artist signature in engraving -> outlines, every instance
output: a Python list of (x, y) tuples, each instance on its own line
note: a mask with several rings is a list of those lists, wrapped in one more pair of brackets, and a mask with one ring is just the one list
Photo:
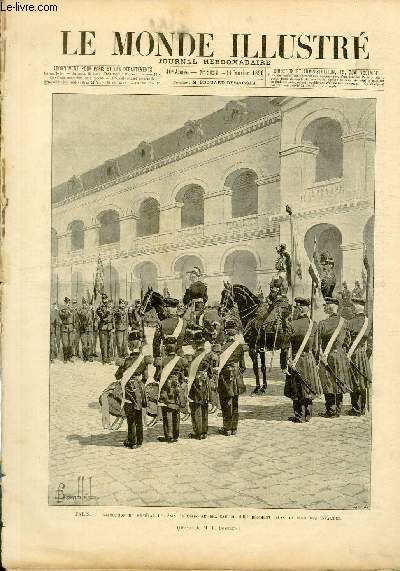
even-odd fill
[(77, 481), (77, 494), (72, 494), (66, 491), (66, 486), (64, 482), (60, 482), (55, 492), (55, 499), (58, 504), (67, 503), (71, 502), (84, 504), (88, 501), (97, 500), (98, 496), (92, 495), (92, 476), (87, 477), (83, 476), (78, 476)]

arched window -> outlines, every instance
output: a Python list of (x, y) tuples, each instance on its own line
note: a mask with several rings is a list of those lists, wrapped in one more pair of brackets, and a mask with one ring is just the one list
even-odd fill
[(120, 226), (119, 215), (117, 211), (113, 210), (108, 210), (101, 213), (98, 218), (100, 224), (99, 237), (99, 244), (101, 245), (119, 242), (120, 238)]
[(343, 175), (343, 153), (342, 130), (341, 125), (336, 121), (328, 117), (324, 117), (311, 122), (306, 128), (303, 135), (303, 142), (310, 143), (319, 149), (316, 159), (316, 166), (315, 181), (317, 182), (330, 180), (336, 178), (341, 178)]
[(204, 192), (202, 187), (198, 185), (190, 185), (181, 190), (181, 201), (183, 204), (181, 211), (181, 227), (184, 228), (196, 226), (204, 224)]
[(258, 214), (258, 188), (256, 183), (257, 177), (256, 173), (249, 169), (241, 169), (228, 176), (225, 185), (232, 190), (232, 217), (235, 218)]
[(76, 220), (71, 222), (69, 226), (69, 230), (71, 233), (71, 251), (80, 250), (84, 248), (84, 224), (81, 220)]
[(141, 237), (159, 233), (159, 215), (160, 211), (159, 204), (157, 200), (153, 198), (149, 198), (142, 202), (139, 211), (139, 218), (137, 224), (137, 236)]
[(52, 257), (57, 257), (58, 255), (58, 237), (57, 232), (53, 227), (51, 230), (51, 253)]

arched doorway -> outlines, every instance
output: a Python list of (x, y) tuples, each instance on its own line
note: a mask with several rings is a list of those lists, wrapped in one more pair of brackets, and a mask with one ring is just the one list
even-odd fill
[(341, 249), (342, 239), (341, 233), (336, 226), (324, 223), (316, 225), (311, 228), (306, 232), (304, 240), (304, 246), (309, 259), (312, 259), (314, 248), (314, 243), (316, 240), (316, 250), (318, 258), (322, 252), (326, 252), (334, 259), (334, 269), (336, 277), (336, 286), (335, 291), (341, 290), (343, 261), (343, 254)]
[(224, 273), (228, 276), (229, 280), (232, 284), (241, 284), (246, 286), (253, 292), (255, 292), (257, 288), (257, 276), (256, 272), (257, 266), (257, 261), (253, 253), (247, 251), (235, 251), (228, 255), (225, 261), (224, 268)]
[(201, 260), (198, 256), (194, 255), (187, 255), (180, 258), (175, 262), (174, 267), (174, 272), (180, 275), (181, 283), (181, 298), (182, 298), (186, 289), (190, 284), (188, 271), (189, 273), (195, 266), (199, 267), (202, 273), (204, 272), (203, 264)]
[(256, 214), (258, 213), (258, 196), (257, 175), (253, 170), (242, 168), (230, 174), (225, 181), (225, 186), (233, 191), (231, 200), (232, 206), (232, 218), (243, 217)]
[(135, 280), (136, 287), (133, 288), (132, 295), (135, 298), (142, 297), (149, 287), (152, 287), (153, 290), (158, 291), (158, 273), (156, 265), (153, 262), (147, 261), (140, 263), (135, 267), (133, 272)]
[(316, 160), (315, 182), (325, 181), (343, 177), (343, 152), (342, 129), (340, 124), (336, 121), (328, 117), (323, 117), (313, 121), (308, 125), (304, 131), (302, 139), (304, 143), (310, 143), (319, 150)]

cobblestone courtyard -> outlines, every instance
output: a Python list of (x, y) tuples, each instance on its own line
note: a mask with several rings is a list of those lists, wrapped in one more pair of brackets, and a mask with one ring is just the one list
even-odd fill
[[(156, 438), (162, 434), (162, 423), (145, 430), (144, 447), (134, 450), (126, 449), (122, 444), (126, 436), (126, 423), (119, 431), (109, 432), (102, 428), (98, 398), (103, 388), (113, 380), (115, 365), (103, 365), (99, 362), (85, 363), (78, 361), (66, 364), (56, 361), (51, 367), (51, 417), (49, 503), (63, 505), (80, 504), (82, 499), (72, 497), (84, 493), (86, 505), (287, 508), (344, 509), (369, 507), (370, 417), (342, 417), (334, 419), (314, 418), (308, 424), (294, 424), (286, 419), (292, 414), (291, 402), (283, 396), (284, 379), (279, 369), (272, 369), (267, 395), (251, 397), (250, 393), (255, 383), (250, 369), (246, 373), (247, 394), (240, 397), (240, 422), (237, 436), (225, 437), (217, 434), (223, 420), (216, 414), (210, 416), (209, 439), (195, 442), (187, 437), (191, 430), (190, 419), (181, 424), (181, 438), (176, 444), (159, 443)], [(320, 399), (314, 406), (314, 415), (325, 410)], [(344, 412), (349, 409), (348, 394), (345, 398)]]

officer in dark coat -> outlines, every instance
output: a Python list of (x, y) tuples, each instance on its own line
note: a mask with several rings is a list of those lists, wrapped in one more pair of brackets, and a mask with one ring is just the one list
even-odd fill
[(367, 352), (372, 330), (372, 325), (365, 314), (365, 300), (353, 297), (353, 304), (355, 312), (355, 316), (347, 323), (349, 334), (347, 351), (350, 365), (350, 372), (352, 384), (351, 399), (352, 407), (348, 414), (354, 416), (364, 415), (367, 401), (367, 391), (372, 380), (372, 374)]
[(318, 353), (318, 347), (317, 324), (309, 318), (310, 300), (299, 297), (295, 299), (297, 313), (297, 318), (290, 323), (288, 327), (288, 331), (292, 354), (292, 358), (288, 365), (288, 373), (286, 380), (284, 391), (284, 395), (293, 400), (293, 404), (294, 416), (289, 418), (292, 422), (302, 423), (303, 421), (308, 422), (312, 416), (312, 403), (313, 399), (320, 395), (322, 391), (320, 384), (318, 369), (315, 358)]
[(65, 296), (64, 301), (64, 305), (60, 309), (59, 314), (61, 325), (61, 335), (63, 351), (64, 362), (68, 361), (73, 362), (72, 355), (73, 357), (73, 347), (72, 347), (75, 324), (75, 316), (74, 312), (71, 307), (69, 298)]
[(186, 323), (183, 318), (177, 315), (177, 309), (179, 304), (179, 300), (172, 298), (166, 298), (165, 300), (166, 310), (168, 317), (160, 322), (157, 326), (154, 334), (153, 343), (153, 355), (156, 359), (162, 356), (162, 344), (164, 339), (168, 336), (174, 335), (176, 341), (176, 347), (177, 351), (181, 351), (185, 334)]
[[(142, 354), (143, 340), (142, 335), (140, 330), (133, 330), (128, 335), (128, 345), (130, 353), (126, 358), (118, 360), (122, 361), (115, 374), (116, 380), (122, 380), (123, 388), (123, 393), (124, 411), (126, 415), (128, 427), (128, 437), (124, 442), (124, 446), (133, 449), (141, 446), (143, 442), (143, 415), (142, 411), (147, 405), (145, 390), (145, 386), (148, 376), (148, 367), (153, 361), (151, 356)], [(133, 368), (132, 373), (127, 381), (124, 383), (124, 374), (129, 368)]]
[(189, 306), (194, 305), (193, 310), (196, 311), (196, 302), (202, 301), (205, 305), (208, 299), (207, 290), (207, 285), (200, 281), (201, 271), (199, 267), (195, 266), (189, 274), (190, 284), (186, 290), (184, 295), (183, 300), (184, 305)]
[(111, 363), (111, 339), (113, 328), (114, 328), (112, 306), (111, 308), (106, 294), (102, 294), (102, 302), (96, 311), (99, 321), (98, 326), (102, 359), (103, 364)]
[(239, 395), (245, 392), (245, 386), (243, 380), (243, 374), (245, 370), (244, 352), (248, 347), (237, 339), (237, 325), (236, 321), (228, 319), (225, 323), (225, 331), (226, 341), (222, 346), (219, 358), (219, 366), (218, 391), (223, 419), (223, 428), (219, 429), (220, 434), (227, 436), (236, 434), (238, 426), (239, 416)]
[(117, 353), (118, 357), (125, 357), (126, 353), (126, 345), (128, 330), (128, 313), (123, 299), (120, 299), (118, 307), (114, 311), (115, 336), (116, 342)]
[(345, 348), (347, 344), (348, 329), (345, 320), (337, 315), (339, 302), (336, 298), (326, 297), (325, 300), (324, 310), (328, 317), (327, 319), (321, 321), (318, 326), (319, 352), (319, 364), (320, 380), (325, 397), (326, 413), (322, 415), (328, 418), (339, 416), (341, 411), (343, 399), (343, 394), (350, 393), (352, 387), (349, 362)]
[(82, 357), (84, 361), (93, 361), (92, 350), (93, 328), (93, 312), (86, 299), (82, 297), (82, 305), (77, 311), (76, 315), (77, 319), (77, 329), (80, 337), (82, 350)]
[(202, 331), (200, 330), (193, 333), (192, 344), (194, 352), (188, 371), (188, 395), (193, 431), (189, 437), (199, 440), (207, 438), (208, 430), (208, 403), (210, 402), (211, 390), (211, 383), (213, 375), (213, 353), (205, 351), (204, 343), (205, 339)]
[(180, 409), (187, 404), (183, 402), (185, 391), (187, 395), (187, 385), (185, 390), (187, 371), (187, 364), (186, 360), (177, 354), (177, 345), (175, 336), (165, 336), (165, 348), (166, 354), (162, 359), (155, 375), (155, 379), (159, 384), (159, 402), (162, 412), (164, 434), (164, 438), (160, 437), (159, 440), (170, 443), (178, 441), (180, 426)]

